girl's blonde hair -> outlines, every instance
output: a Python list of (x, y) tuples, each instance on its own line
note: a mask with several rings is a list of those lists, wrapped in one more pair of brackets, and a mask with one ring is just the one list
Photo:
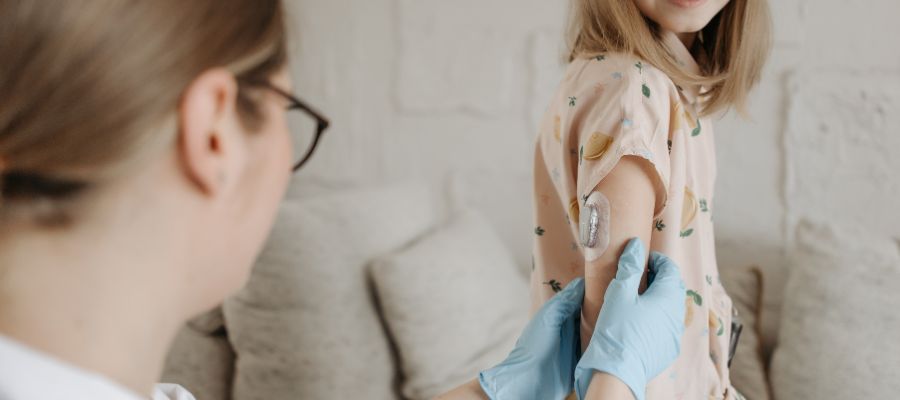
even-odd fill
[(732, 0), (699, 32), (697, 49), (704, 53), (696, 59), (701, 69), (701, 75), (691, 73), (680, 67), (661, 42), (661, 29), (657, 24), (642, 14), (633, 0), (573, 0), (568, 30), (569, 62), (578, 57), (595, 56), (605, 52), (621, 52), (633, 54), (662, 70), (678, 85), (685, 86), (699, 85), (704, 88), (702, 113), (706, 115), (732, 107), (743, 113), (747, 94), (760, 79), (762, 70), (769, 53), (771, 25), (769, 8), (766, 0)]
[[(59, 221), (66, 216), (59, 212), (46, 213), (48, 204), (60, 205), (122, 170), (122, 166), (173, 143), (177, 130), (174, 118), (182, 93), (195, 78), (210, 68), (223, 67), (233, 72), (240, 82), (267, 80), (286, 63), (285, 30), (281, 0), (162, 0), (140, 1), (106, 0), (29, 1), (0, 0), (0, 177), (0, 217), (10, 209), (41, 205), (42, 217)], [(260, 111), (243, 84), (236, 102), (243, 121), (251, 130), (261, 119)]]

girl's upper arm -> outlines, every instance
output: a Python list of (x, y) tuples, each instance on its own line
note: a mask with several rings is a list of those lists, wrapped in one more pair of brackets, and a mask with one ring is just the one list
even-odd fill
[(597, 212), (600, 216), (594, 235), (600, 238), (593, 246), (584, 245), (586, 290), (582, 320), (582, 341), (586, 344), (590, 337), (608, 285), (615, 275), (619, 256), (630, 238), (639, 237), (649, 246), (655, 217), (660, 215), (666, 205), (670, 171), (668, 122), (672, 103), (666, 96), (666, 88), (656, 86), (660, 80), (648, 76), (649, 66), (636, 67), (636, 62), (623, 56), (613, 56), (587, 66), (575, 86), (581, 88), (573, 97), (564, 119), (569, 141), (578, 146), (576, 173), (576, 189), (580, 221), (586, 221), (585, 213)]
[[(585, 248), (585, 284), (586, 291), (582, 319), (587, 328), (582, 330), (584, 342), (591, 337), (586, 334), (591, 333), (602, 305), (607, 286), (616, 274), (618, 260), (628, 241), (634, 237), (639, 237), (645, 244), (649, 244), (652, 231), (655, 203), (655, 189), (648, 169), (653, 167), (648, 161), (639, 157), (627, 156), (621, 159), (612, 170), (596, 187), (592, 196), (603, 196), (608, 203), (609, 221), (608, 225), (598, 227), (597, 235), (607, 237), (605, 249), (600, 247), (603, 243), (598, 242), (598, 247)], [(646, 287), (646, 282), (642, 281), (642, 288)], [(648, 258), (645, 254), (645, 265)]]

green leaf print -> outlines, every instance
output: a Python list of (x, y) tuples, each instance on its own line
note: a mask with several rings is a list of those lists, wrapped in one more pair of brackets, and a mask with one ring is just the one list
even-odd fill
[(541, 236), (543, 236), (546, 231), (541, 227), (539, 226), (537, 226), (534, 231), (536, 235)]
[(576, 104), (577, 98), (575, 97), (569, 97), (569, 105), (570, 107), (574, 107)]
[(651, 92), (649, 87), (645, 84), (643, 84), (642, 87), (642, 91), (644, 96), (648, 98), (652, 97), (651, 96)]
[(584, 148), (583, 144), (580, 148), (579, 153), (579, 165), (581, 165), (583, 161)]
[(709, 211), (708, 204), (706, 199), (700, 199), (699, 202), (700, 210), (703, 212), (707, 212)]
[(712, 285), (712, 281), (713, 281), (711, 276), (707, 275), (706, 274), (705, 278), (708, 284), (711, 285)]
[(688, 229), (680, 233), (680, 237), (685, 238), (690, 236), (693, 234), (694, 230), (693, 228), (689, 229)]
[(642, 72), (643, 66), (641, 62), (640, 61), (636, 63), (635, 66), (640, 72), (641, 74)]
[(542, 283), (550, 286), (552, 290), (556, 293), (558, 293), (563, 290), (562, 289), (561, 283), (555, 280), (551, 280), (547, 282)]
[(655, 222), (655, 228), (659, 231), (663, 231), (663, 230), (666, 226), (663, 222), (663, 220), (661, 219), (657, 219)]
[(604, 56), (606, 55), (600, 55), (594, 58), (598, 61), (604, 61), (606, 57)]
[(693, 290), (687, 290), (687, 296), (692, 298), (692, 299), (697, 306), (702, 306), (703, 300), (702, 296), (700, 294)]
[(718, 324), (719, 327), (716, 334), (718, 336), (723, 336), (724, 332), (724, 326), (723, 322), (721, 318), (717, 316)]
[(694, 128), (691, 135), (694, 137), (699, 136), (701, 133), (701, 126), (700, 121), (701, 120), (697, 119), (696, 124), (697, 124), (696, 128)]

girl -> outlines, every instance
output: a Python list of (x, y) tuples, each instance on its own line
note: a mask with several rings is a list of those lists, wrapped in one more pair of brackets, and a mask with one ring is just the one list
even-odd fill
[[(290, 177), (310, 156), (328, 122), (289, 93), (282, 4), (279, 0), (156, 0), (152, 1), (76, 0), (57, 2), (0, 0), (0, 363), (0, 399), (140, 399), (154, 392), (154, 399), (194, 399), (178, 386), (155, 386), (168, 348), (178, 328), (189, 318), (216, 305), (243, 285), (270, 229)], [(600, 350), (609, 341), (622, 343), (632, 357), (613, 361), (598, 350), (585, 355), (578, 366), (582, 381), (596, 380), (597, 399), (628, 399), (676, 357), (682, 328), (681, 283), (677, 267), (662, 255), (654, 255), (657, 276), (648, 293), (637, 300), (635, 288), (643, 266), (644, 249), (637, 240), (620, 267), (621, 295), (612, 297), (602, 318), (615, 334), (595, 338)], [(508, 360), (445, 396), (449, 399), (546, 399), (570, 392), (575, 378), (577, 340), (575, 319), (581, 308), (584, 286), (579, 280), (541, 308)], [(288, 130), (286, 116), (309, 118), (316, 131)], [(654, 338), (648, 344), (636, 338)]]
[(651, 249), (670, 255), (683, 269), (687, 289), (684, 300), (687, 308), (681, 354), (674, 365), (647, 385), (647, 399), (731, 399), (738, 395), (729, 385), (728, 362), (732, 315), (731, 301), (720, 284), (715, 257), (713, 225), (715, 165), (714, 137), (709, 116), (733, 106), (741, 111), (749, 90), (757, 83), (769, 48), (769, 15), (766, 0), (574, 0), (569, 35), (570, 55), (566, 74), (542, 122), (535, 153), (535, 240), (532, 299), (535, 310), (571, 279), (585, 276), (586, 292), (582, 314), (582, 342), (590, 338), (608, 285), (616, 272), (616, 261), (629, 237), (636, 236), (648, 242)]

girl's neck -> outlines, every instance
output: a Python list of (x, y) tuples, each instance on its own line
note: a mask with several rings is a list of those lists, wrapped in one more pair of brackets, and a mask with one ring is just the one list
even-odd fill
[(698, 35), (698, 32), (688, 32), (684, 33), (678, 33), (676, 34), (679, 39), (684, 45), (688, 49), (692, 49), (695, 41)]

